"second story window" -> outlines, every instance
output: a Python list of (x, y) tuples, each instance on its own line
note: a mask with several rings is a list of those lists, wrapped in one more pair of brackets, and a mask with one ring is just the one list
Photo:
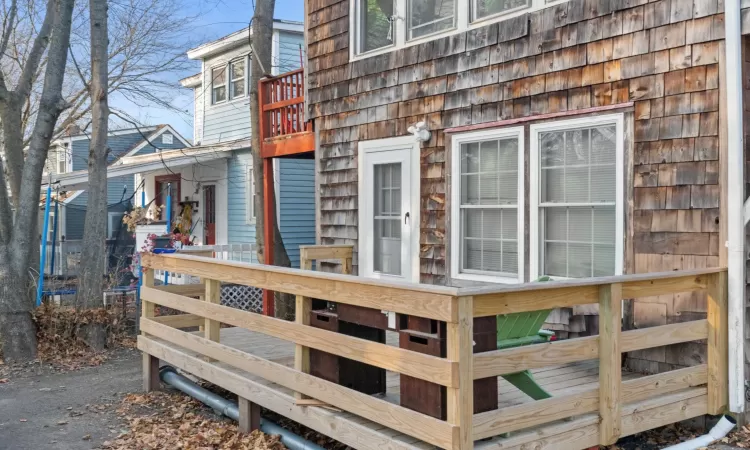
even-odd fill
[(231, 99), (242, 97), (245, 95), (245, 60), (237, 60), (230, 63), (230, 81), (229, 85), (230, 89), (230, 95)]
[(492, 16), (506, 13), (521, 8), (525, 8), (530, 6), (531, 0), (472, 0), (472, 19), (477, 20)]
[(409, 0), (407, 11), (409, 40), (418, 38), (451, 29), (455, 27), (456, 9), (456, 0)]
[(227, 97), (226, 86), (226, 67), (221, 67), (212, 69), (212, 103), (215, 104), (220, 103), (226, 101)]
[(357, 3), (357, 11), (359, 19), (359, 27), (358, 44), (359, 52), (362, 53), (393, 45), (394, 41), (393, 19), (394, 17), (393, 4), (393, 0), (359, 0)]

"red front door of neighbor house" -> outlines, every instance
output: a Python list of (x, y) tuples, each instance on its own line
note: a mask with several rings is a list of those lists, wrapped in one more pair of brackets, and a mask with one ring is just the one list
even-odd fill
[(203, 187), (203, 200), (205, 245), (216, 245), (216, 192), (215, 185), (207, 185)]

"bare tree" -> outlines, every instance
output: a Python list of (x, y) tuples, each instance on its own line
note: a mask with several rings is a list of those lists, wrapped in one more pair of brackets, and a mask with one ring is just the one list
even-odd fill
[[(251, 23), (249, 39), (251, 43), (252, 61), (249, 80), (250, 84), (249, 94), (251, 114), (251, 130), (260, 130), (260, 110), (258, 90), (258, 81), (265, 76), (270, 76), (270, 70), (272, 66), (272, 50), (273, 16), (275, 5), (275, 0), (256, 0), (254, 15)], [(264, 255), (266, 250), (264, 237), (265, 223), (265, 214), (263, 202), (264, 195), (263, 170), (263, 159), (261, 155), (261, 136), (259, 132), (252, 131), (251, 139), (253, 162), (253, 176), (256, 181), (255, 185), (256, 201), (255, 207), (256, 215), (256, 244), (259, 261), (264, 261)], [(274, 261), (276, 265), (289, 267), (291, 263), (283, 243), (275, 215), (271, 215), (270, 220), (274, 229)], [(276, 316), (287, 319), (294, 317), (294, 298), (288, 295), (276, 293)], [(275, 197), (271, 192), (271, 199)]]
[[(29, 266), (36, 229), (41, 180), (48, 150), (58, 118), (68, 105), (62, 94), (70, 37), (74, 0), (48, 0), (43, 19), (20, 71), (20, 76), (15, 86), (9, 86), (4, 74), (0, 74), (0, 120), (3, 130), (4, 170), (0, 170), (0, 262), (0, 323), (4, 356), (8, 361), (21, 361), (34, 358), (36, 354), (35, 328), (31, 315), (33, 305), (26, 294), (29, 283)], [(28, 147), (24, 148), (24, 137), (21, 126), (24, 105), (40, 72), (44, 73), (39, 96), (39, 105), (28, 140)], [(10, 14), (6, 17), (0, 47), (1, 60), (7, 59), (11, 31), (18, 17), (17, 0), (13, 0)], [(46, 51), (45, 64), (40, 63)]]
[[(153, 106), (182, 112), (187, 119), (191, 115), (174, 104), (175, 94), (182, 90), (173, 80), (193, 68), (194, 63), (184, 57), (185, 49), (199, 40), (192, 25), (197, 16), (183, 15), (180, 11), (186, 11), (185, 0), (111, 0), (109, 4), (108, 49), (108, 93), (122, 104), (130, 103), (138, 107)], [(64, 111), (55, 127), (54, 135), (58, 136), (70, 125), (78, 123), (83, 129), (92, 119), (92, 105), (89, 87), (94, 76), (90, 61), (91, 47), (90, 13), (87, 2), (80, 2), (76, 5), (69, 54), (74, 62), (67, 68), (63, 86), (63, 95), (70, 106)], [(33, 47), (33, 37), (39, 33), (38, 23), (44, 18), (36, 3), (41, 0), (22, 0), (19, 4), (0, 2), (0, 19), (7, 23), (14, 7), (24, 20), (14, 22), (7, 30), (9, 43), (5, 58), (0, 61), (0, 69), (8, 80), (18, 79)], [(18, 128), (22, 131), (27, 145), (39, 106), (43, 71), (38, 70), (32, 74), (31, 85)], [(43, 54), (38, 67), (43, 68), (48, 60)]]
[[(105, 271), (105, 240), (107, 233), (107, 202), (108, 130), (109, 111), (108, 100), (108, 0), (89, 0), (91, 56), (91, 82), (88, 86), (92, 112), (91, 137), (89, 145), (88, 168), (89, 185), (83, 244), (78, 292), (78, 303), (85, 308), (103, 307), (103, 278)], [(103, 326), (96, 324), (88, 324), (84, 330), (85, 339), (89, 346), (97, 350), (103, 350), (106, 343), (106, 338)]]

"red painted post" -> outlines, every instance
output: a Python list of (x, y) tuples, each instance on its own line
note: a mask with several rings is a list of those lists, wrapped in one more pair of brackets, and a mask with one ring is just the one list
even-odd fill
[[(264, 201), (264, 264), (269, 265), (274, 265), (274, 246), (273, 219), (275, 216), (273, 170), (273, 158), (263, 158), (263, 165)], [(263, 314), (269, 316), (275, 316), (274, 292), (267, 289), (263, 290)]]

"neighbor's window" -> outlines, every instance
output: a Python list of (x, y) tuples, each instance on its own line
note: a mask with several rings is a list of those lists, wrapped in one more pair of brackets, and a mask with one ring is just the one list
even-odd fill
[(618, 187), (623, 171), (619, 171), (622, 149), (622, 126), (618, 116), (612, 119), (577, 120), (561, 124), (543, 125), (532, 127), (533, 141), (536, 147), (530, 150), (535, 154), (533, 168), (538, 174), (538, 204), (532, 203), (532, 218), (538, 213), (538, 230), (534, 230), (537, 224), (531, 223), (532, 233), (536, 232), (538, 237), (537, 255), (531, 256), (538, 258), (538, 274), (556, 277), (576, 278), (614, 275), (620, 272), (622, 228), (618, 226), (621, 206)]
[(226, 86), (226, 73), (227, 69), (225, 65), (224, 67), (216, 68), (212, 69), (212, 103), (214, 104), (226, 101), (227, 97)]
[(245, 96), (245, 60), (238, 60), (230, 63), (230, 98), (233, 99)]
[(120, 231), (124, 226), (122, 221), (123, 219), (124, 213), (120, 212), (108, 212), (108, 232), (107, 239), (114, 239), (118, 237)]
[(357, 6), (359, 19), (359, 52), (363, 53), (391, 45), (394, 43), (394, 30), (392, 24), (394, 0), (358, 0)]
[(473, 20), (476, 20), (504, 13), (521, 8), (525, 8), (530, 6), (531, 0), (473, 0), (472, 5), (472, 16)]
[(450, 29), (455, 26), (456, 8), (456, 0), (408, 0), (407, 18), (408, 22), (408, 40), (414, 39)]
[(453, 141), (457, 152), (453, 157), (458, 169), (453, 192), (459, 204), (452, 221), (458, 227), (452, 236), (458, 247), (454, 246), (454, 276), (460, 278), (477, 278), (472, 275), (499, 277), (517, 282), (522, 269), (522, 259), (518, 256), (523, 247), (519, 234), (519, 209), (523, 196), (519, 189), (519, 182), (523, 176), (518, 167), (523, 167), (522, 160), (523, 151), (521, 133), (507, 130), (498, 133), (474, 133), (469, 136), (460, 136)]

